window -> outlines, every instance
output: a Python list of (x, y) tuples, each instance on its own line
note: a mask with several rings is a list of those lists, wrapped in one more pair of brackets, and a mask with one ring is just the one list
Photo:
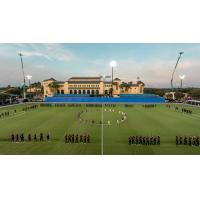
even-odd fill
[(61, 91), (57, 90), (57, 94), (60, 94), (60, 92)]
[(98, 95), (99, 94), (99, 90), (96, 90), (96, 94)]
[(78, 90), (78, 94), (81, 94), (81, 90)]
[(90, 94), (90, 90), (87, 90), (87, 94)]
[(74, 94), (77, 94), (77, 90), (74, 90)]
[(93, 96), (95, 92), (93, 89), (92, 92)]
[(61, 90), (61, 94), (64, 94), (64, 90)]
[(70, 90), (70, 94), (73, 94), (73, 92), (74, 91)]
[(83, 94), (87, 93), (85, 92), (87, 91), (83, 90)]

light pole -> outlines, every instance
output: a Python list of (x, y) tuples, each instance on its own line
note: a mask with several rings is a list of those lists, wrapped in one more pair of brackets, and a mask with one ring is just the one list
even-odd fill
[(113, 60), (113, 61), (110, 62), (110, 66), (112, 69), (112, 96), (113, 94), (113, 78), (114, 72), (113, 71), (116, 66), (117, 66), (117, 62)]
[(26, 75), (26, 79), (27, 78), (29, 82), (29, 87), (31, 93), (31, 86), (30, 88), (32, 76), (30, 75)]
[(23, 96), (25, 100), (26, 98), (25, 85), (25, 76), (24, 72), (23, 59), (22, 58), (23, 54), (21, 53), (17, 54), (20, 56), (21, 63), (23, 78)]
[(171, 86), (172, 92), (174, 91), (173, 84), (174, 73), (175, 73), (177, 67), (180, 60), (181, 56), (184, 52), (179, 52), (179, 55), (175, 66), (172, 74), (171, 82)]
[(181, 81), (181, 90), (183, 87), (183, 80), (185, 79), (186, 75), (179, 75), (179, 77)]

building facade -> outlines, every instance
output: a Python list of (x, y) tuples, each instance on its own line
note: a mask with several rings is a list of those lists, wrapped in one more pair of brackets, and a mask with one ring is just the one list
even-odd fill
[(106, 95), (104, 96), (110, 95), (131, 94), (143, 94), (144, 90), (144, 83), (141, 81), (137, 81), (136, 85), (131, 82), (127, 83), (123, 82), (118, 78), (116, 78), (112, 81), (106, 81), (101, 77), (73, 77), (64, 82), (56, 81), (55, 79), (51, 78), (43, 81), (44, 96), (47, 97), (58, 95), (63, 95), (67, 94), (76, 95)]

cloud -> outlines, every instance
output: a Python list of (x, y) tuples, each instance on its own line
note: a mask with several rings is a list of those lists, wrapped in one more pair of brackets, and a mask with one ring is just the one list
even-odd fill
[(27, 56), (28, 57), (32, 56), (43, 57), (49, 60), (53, 60), (47, 55), (39, 52), (34, 52), (22, 51), (21, 54), (22, 52), (23, 56)]

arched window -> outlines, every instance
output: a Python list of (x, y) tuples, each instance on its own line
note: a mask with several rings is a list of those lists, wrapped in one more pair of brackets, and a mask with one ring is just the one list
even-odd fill
[(93, 96), (95, 92), (93, 89), (92, 92)]
[(74, 91), (70, 90), (70, 94), (73, 94), (73, 92)]
[(74, 94), (77, 94), (77, 90), (74, 90)]
[(108, 94), (108, 90), (105, 90), (105, 94)]
[(98, 95), (99, 94), (99, 90), (96, 90), (96, 94)]
[(64, 94), (64, 90), (61, 90), (61, 94)]
[(83, 90), (83, 94), (87, 93), (85, 92), (87, 91)]
[(78, 90), (78, 94), (81, 94), (81, 90)]
[(87, 94), (90, 94), (90, 90), (87, 90)]

